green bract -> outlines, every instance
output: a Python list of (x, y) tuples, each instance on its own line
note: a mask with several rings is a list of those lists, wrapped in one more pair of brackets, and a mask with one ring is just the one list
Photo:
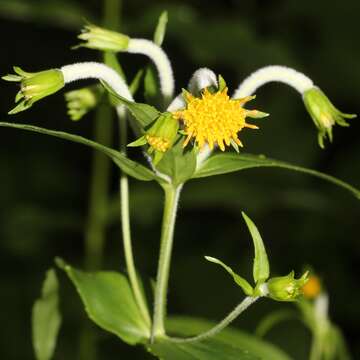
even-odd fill
[(98, 50), (107, 51), (111, 51), (115, 52), (122, 51), (127, 49), (130, 38), (123, 34), (113, 31), (109, 30), (91, 24), (84, 26), (81, 34), (77, 36), (81, 40), (85, 41), (74, 47), (85, 47)]
[(258, 296), (267, 296), (278, 301), (293, 301), (301, 295), (301, 289), (308, 279), (308, 271), (299, 279), (294, 279), (294, 272), (292, 271), (289, 275), (281, 277), (275, 277), (268, 280), (270, 273), (270, 269), (266, 250), (260, 234), (257, 228), (250, 218), (244, 213), (242, 213), (244, 219), (251, 234), (254, 245), (255, 253), (253, 265), (253, 274), (255, 285), (254, 289), (248, 281), (233, 271), (232, 268), (226, 265), (221, 261), (215, 258), (206, 256), (206, 260), (217, 264), (223, 267), (233, 278), (236, 284), (241, 287), (244, 292), (247, 296), (257, 297)]
[(269, 293), (268, 296), (275, 300), (280, 301), (293, 301), (297, 298), (302, 294), (301, 289), (305, 284), (308, 280), (308, 276), (309, 272), (305, 272), (299, 279), (294, 279), (294, 270), (286, 276), (279, 277), (275, 277), (269, 280), (267, 284)]
[(318, 130), (318, 142), (320, 147), (324, 149), (324, 140), (327, 136), (331, 143), (333, 137), (332, 134), (332, 127), (336, 124), (346, 127), (349, 126), (345, 119), (351, 119), (356, 117), (356, 114), (349, 114), (343, 113), (336, 108), (331, 102), (325, 94), (317, 87), (314, 87), (304, 92), (303, 97), (304, 103)]
[(21, 68), (14, 66), (13, 68), (16, 74), (9, 74), (1, 78), (4, 80), (14, 82), (21, 82), (21, 89), (17, 94), (15, 98), (16, 103), (20, 102), (16, 107), (9, 112), (9, 114), (14, 114), (29, 108), (37, 101), (60, 90), (64, 85), (64, 78), (62, 72), (57, 69), (52, 69), (34, 73), (24, 72)]
[(76, 121), (80, 120), (82, 117), (92, 109), (96, 107), (101, 96), (102, 91), (102, 87), (98, 86), (92, 86), (90, 87), (86, 87), (81, 89), (75, 90), (65, 93), (65, 98), (67, 105), (68, 110), (67, 112), (71, 120)]

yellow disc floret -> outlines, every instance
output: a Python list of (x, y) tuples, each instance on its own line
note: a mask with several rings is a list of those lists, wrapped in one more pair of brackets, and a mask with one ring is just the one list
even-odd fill
[(154, 150), (160, 151), (161, 152), (165, 152), (169, 149), (170, 145), (170, 141), (162, 137), (147, 135), (146, 134), (146, 139), (149, 145), (154, 148)]
[(200, 149), (207, 143), (212, 150), (216, 143), (223, 152), (226, 144), (228, 146), (233, 142), (242, 147), (242, 144), (238, 137), (238, 132), (245, 128), (257, 129), (257, 125), (248, 124), (245, 120), (246, 116), (255, 117), (262, 117), (268, 115), (254, 110), (246, 110), (241, 106), (255, 97), (250, 96), (240, 99), (230, 99), (227, 93), (227, 88), (212, 94), (207, 88), (202, 93), (201, 98), (197, 98), (187, 92), (184, 96), (188, 106), (183, 110), (174, 112), (175, 118), (183, 121), (186, 138), (183, 145), (185, 147), (193, 137)]

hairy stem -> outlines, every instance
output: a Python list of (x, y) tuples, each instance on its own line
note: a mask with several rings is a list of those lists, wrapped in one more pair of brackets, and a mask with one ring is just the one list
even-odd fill
[(181, 186), (175, 188), (171, 185), (164, 186), (165, 196), (165, 201), (162, 226), (160, 250), (157, 275), (155, 292), (154, 309), (152, 332), (152, 339), (166, 335), (165, 334), (165, 330), (164, 323), (166, 315), (167, 295), (169, 275), (173, 243), (173, 239), (176, 215), (177, 207)]
[(192, 342), (200, 341), (214, 336), (224, 329), (252, 304), (257, 301), (261, 297), (252, 297), (248, 296), (239, 304), (220, 322), (215, 326), (209, 330), (203, 333), (193, 337), (187, 338), (169, 338), (169, 340), (175, 342), (179, 343)]

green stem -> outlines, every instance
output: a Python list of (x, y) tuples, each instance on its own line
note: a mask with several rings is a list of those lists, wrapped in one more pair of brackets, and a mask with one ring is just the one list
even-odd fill
[[(108, 202), (110, 167), (110, 160), (104, 155), (97, 151), (93, 151), (93, 164), (91, 178), (89, 208), (87, 226), (85, 233), (85, 267), (89, 270), (97, 269), (101, 267), (103, 256), (103, 250), (105, 238), (106, 224), (106, 218)], [(111, 111), (110, 107), (105, 104), (101, 104), (98, 108), (94, 124), (94, 140), (106, 146), (111, 146), (112, 132), (112, 126)]]
[(119, 30), (119, 29), (121, 25), (120, 21), (121, 17), (120, 15), (122, 10), (122, 1), (120, 0), (105, 0), (104, 3), (104, 26), (112, 30)]
[(165, 201), (162, 226), (160, 251), (157, 276), (155, 292), (153, 325), (151, 337), (153, 338), (164, 336), (165, 334), (165, 328), (164, 323), (166, 315), (167, 294), (169, 275), (173, 241), (177, 205), (181, 189), (181, 185), (175, 188), (171, 185), (164, 185), (165, 197)]
[[(128, 177), (123, 172), (120, 177), (120, 195), (121, 217), (122, 234), (126, 266), (131, 287), (137, 304), (144, 319), (149, 326), (151, 325), (151, 320), (144, 295), (140, 285), (135, 266), (134, 261), (131, 238), (129, 207), (129, 190)], [(126, 142), (127, 136), (126, 117), (122, 118), (119, 118), (120, 136), (121, 151), (126, 154)]]
[(203, 333), (193, 337), (187, 338), (169, 338), (169, 340), (175, 342), (179, 343), (194, 342), (203, 340), (214, 336), (224, 329), (252, 304), (257, 301), (261, 297), (252, 297), (248, 296), (240, 303), (220, 322), (215, 326), (209, 330)]

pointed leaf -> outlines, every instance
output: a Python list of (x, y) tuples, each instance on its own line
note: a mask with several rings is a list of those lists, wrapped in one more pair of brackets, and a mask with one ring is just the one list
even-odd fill
[(89, 273), (78, 270), (65, 263), (61, 259), (57, 259), (58, 264), (66, 273), (75, 286), (78, 293), (85, 307), (85, 309), (90, 319), (103, 329), (116, 335), (127, 343), (132, 345), (145, 342), (150, 337), (150, 330), (140, 312), (137, 306), (131, 289), (127, 279), (125, 276), (117, 272), (105, 271)]
[(147, 347), (149, 351), (160, 359), (163, 360), (238, 360), (260, 360), (260, 358), (253, 355), (248, 351), (214, 339), (207, 339), (200, 342), (180, 343), (172, 342), (166, 339), (162, 339)]
[(32, 337), (35, 354), (37, 360), (50, 360), (53, 356), (55, 349), (57, 337), (61, 323), (61, 317), (58, 305), (59, 301), (58, 290), (58, 282), (54, 268), (47, 271), (43, 285), (41, 297), (35, 302), (32, 311)]
[(260, 234), (257, 228), (250, 218), (242, 211), (242, 215), (244, 219), (251, 234), (254, 246), (255, 252), (254, 260), (253, 265), (253, 277), (256, 284), (265, 282), (269, 278), (270, 272), (269, 264), (267, 255), (265, 247)]
[(147, 181), (156, 180), (163, 183), (163, 179), (158, 177), (149, 169), (138, 163), (131, 160), (118, 151), (102, 145), (98, 143), (80, 136), (64, 132), (56, 131), (34, 126), (30, 125), (9, 123), (4, 122), (0, 122), (0, 127), (6, 127), (15, 128), (19, 129), (48, 135), (78, 143), (91, 147), (103, 153), (108, 156), (127, 174), (139, 180)]
[(232, 276), (237, 285), (239, 285), (247, 296), (252, 296), (253, 292), (253, 288), (252, 287), (247, 281), (247, 280), (242, 277), (234, 272), (231, 268), (218, 259), (212, 257), (206, 256), (205, 255), (205, 259), (221, 266)]
[(140, 86), (142, 77), (144, 73), (144, 70), (142, 69), (140, 69), (135, 75), (130, 84), (129, 88), (132, 95), (134, 96), (138, 90)]
[(128, 108), (128, 109), (138, 122), (144, 128), (148, 126), (158, 117), (159, 117), (160, 113), (157, 109), (147, 104), (133, 102), (128, 100), (121, 96), (117, 94), (104, 82), (102, 82), (103, 85), (108, 92), (113, 96), (122, 104)]
[(199, 178), (216, 175), (224, 174), (247, 169), (263, 167), (277, 167), (308, 174), (325, 180), (349, 191), (360, 200), (360, 190), (332, 176), (310, 169), (294, 165), (288, 163), (267, 158), (263, 156), (246, 154), (217, 154), (207, 159), (199, 168), (192, 178)]
[[(216, 335), (212, 338), (240, 350), (246, 350), (252, 355), (263, 360), (291, 360), (291, 358), (280, 349), (273, 345), (257, 337), (235, 328), (229, 326)], [(216, 325), (216, 323), (202, 319), (190, 317), (177, 317), (171, 317), (167, 319), (166, 328), (169, 333), (179, 336), (194, 336), (209, 330)], [(219, 356), (219, 360), (224, 358)], [(199, 357), (194, 359), (201, 359)], [(207, 359), (205, 356), (203, 359)]]
[(159, 46), (161, 46), (163, 42), (165, 36), (168, 19), (168, 15), (167, 11), (163, 11), (160, 16), (154, 33), (154, 42)]

